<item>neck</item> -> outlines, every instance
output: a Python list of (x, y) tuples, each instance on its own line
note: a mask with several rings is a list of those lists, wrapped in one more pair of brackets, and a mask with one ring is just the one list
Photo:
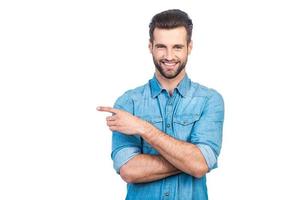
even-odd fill
[(182, 70), (180, 74), (178, 74), (175, 78), (171, 79), (168, 79), (164, 77), (157, 71), (156, 71), (155, 75), (160, 84), (161, 84), (162, 88), (166, 89), (170, 95), (172, 95), (174, 90), (184, 77), (186, 73), (185, 74), (185, 70)]

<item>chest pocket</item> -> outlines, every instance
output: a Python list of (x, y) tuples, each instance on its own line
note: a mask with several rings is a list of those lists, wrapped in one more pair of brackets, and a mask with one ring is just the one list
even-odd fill
[[(159, 116), (142, 116), (138, 117), (150, 123), (158, 129), (161, 130), (163, 130), (163, 119)], [(143, 148), (142, 149), (145, 154), (157, 155), (158, 153), (149, 143), (144, 140), (142, 140), (142, 144)]]
[(190, 138), (192, 129), (196, 121), (197, 122), (199, 120), (200, 116), (199, 114), (187, 114), (183, 115), (180, 115), (174, 116), (173, 121), (174, 132), (176, 137), (177, 138), (181, 140), (190, 142)]

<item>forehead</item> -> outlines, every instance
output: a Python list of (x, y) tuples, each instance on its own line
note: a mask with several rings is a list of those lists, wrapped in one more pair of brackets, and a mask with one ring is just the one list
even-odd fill
[(186, 44), (187, 40), (187, 33), (185, 28), (183, 27), (176, 27), (178, 28), (168, 29), (155, 28), (153, 34), (154, 43), (169, 44)]

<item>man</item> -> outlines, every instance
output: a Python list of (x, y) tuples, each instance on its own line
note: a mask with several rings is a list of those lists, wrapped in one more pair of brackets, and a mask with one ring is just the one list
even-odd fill
[(149, 49), (153, 57), (154, 64), (156, 68), (154, 77), (146, 84), (133, 90), (129, 90), (116, 101), (114, 108), (106, 107), (97, 107), (98, 111), (109, 112), (114, 114), (106, 118), (108, 127), (113, 131), (112, 142), (112, 157), (115, 169), (127, 183), (127, 200), (154, 200), (158, 199), (187, 200), (203, 200), (208, 199), (206, 184), (206, 173), (217, 167), (217, 159), (219, 155), (221, 146), (224, 114), (224, 106), (222, 96), (214, 90), (205, 87), (191, 81), (186, 74), (185, 68), (188, 57), (192, 49), (192, 21), (186, 13), (180, 10), (167, 10), (154, 16), (150, 24), (150, 31)]

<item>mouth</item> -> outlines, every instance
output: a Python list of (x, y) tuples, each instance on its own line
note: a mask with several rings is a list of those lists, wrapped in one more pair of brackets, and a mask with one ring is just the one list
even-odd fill
[(171, 61), (162, 60), (161, 63), (166, 69), (167, 70), (171, 70), (175, 69), (177, 65), (179, 62)]

